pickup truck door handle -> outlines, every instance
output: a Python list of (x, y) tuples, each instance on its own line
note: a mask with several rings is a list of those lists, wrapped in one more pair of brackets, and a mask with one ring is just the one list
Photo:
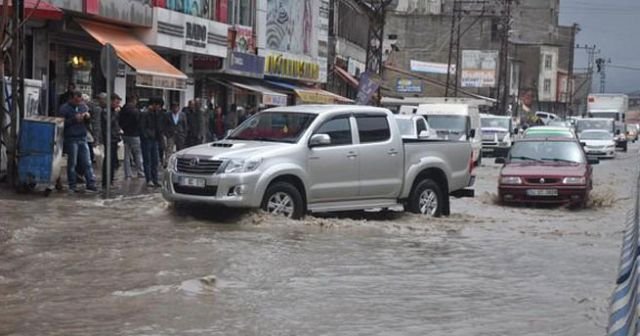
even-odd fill
[(347, 158), (352, 159), (356, 158), (358, 155), (354, 152), (348, 152), (347, 157)]
[(398, 154), (398, 153), (399, 152), (394, 149), (390, 149), (388, 152), (388, 153), (390, 156), (394, 156)]

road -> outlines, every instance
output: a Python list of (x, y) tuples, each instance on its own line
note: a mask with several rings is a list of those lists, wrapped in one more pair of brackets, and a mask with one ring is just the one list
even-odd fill
[(632, 146), (629, 152), (595, 167), (595, 188), (589, 208), (579, 211), (565, 209), (503, 207), (495, 204), (498, 166), (487, 161), (478, 171), (477, 198), (452, 201), (452, 217), (429, 220), (406, 213), (373, 213), (327, 217), (311, 217), (299, 222), (271, 218), (261, 213), (199, 208), (178, 215), (156, 194), (105, 201), (84, 196), (56, 194), (49, 199), (0, 193), (0, 335), (603, 335), (607, 317), (608, 298), (613, 288), (625, 216), (632, 206), (633, 185), (638, 172), (638, 146)]

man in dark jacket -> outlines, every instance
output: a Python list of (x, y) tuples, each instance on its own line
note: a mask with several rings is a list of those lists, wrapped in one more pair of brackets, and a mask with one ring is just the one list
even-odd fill
[(65, 104), (72, 98), (73, 98), (74, 92), (76, 91), (76, 87), (74, 83), (69, 83), (68, 86), (67, 91), (63, 92), (58, 98), (58, 106), (61, 106)]
[(130, 179), (133, 175), (131, 165), (131, 158), (133, 158), (134, 163), (135, 163), (138, 177), (143, 177), (142, 153), (140, 135), (140, 112), (137, 106), (137, 97), (133, 96), (128, 96), (126, 104), (120, 113), (118, 120), (123, 132), (124, 150), (124, 167), (125, 179)]
[(164, 122), (164, 136), (166, 140), (165, 158), (164, 162), (168, 162), (169, 157), (174, 153), (185, 148), (186, 139), (188, 132), (188, 124), (186, 116), (180, 110), (180, 105), (177, 103), (171, 103), (171, 110), (166, 115)]
[(98, 190), (95, 185), (95, 179), (92, 166), (90, 162), (89, 149), (87, 143), (87, 128), (86, 123), (91, 117), (88, 111), (81, 109), (82, 99), (82, 92), (76, 91), (72, 93), (72, 98), (60, 108), (59, 115), (65, 119), (64, 138), (65, 151), (68, 155), (67, 168), (67, 175), (70, 191), (76, 191), (76, 166), (79, 165), (84, 174), (87, 185), (86, 190), (94, 192)]
[[(118, 160), (118, 144), (120, 141), (121, 130), (118, 123), (118, 117), (121, 110), (120, 104), (122, 99), (116, 94), (112, 94), (111, 99), (111, 124), (110, 153), (111, 151), (110, 183), (113, 184), (115, 173), (119, 165)], [(103, 160), (102, 175), (102, 183), (103, 189), (107, 184), (107, 157), (106, 153), (107, 151), (106, 144), (109, 139), (107, 132), (107, 113), (103, 113), (101, 119), (102, 138), (104, 142), (105, 155)]]
[(164, 102), (162, 98), (151, 98), (147, 110), (141, 113), (140, 122), (140, 127), (144, 169), (147, 186), (152, 187), (160, 187), (158, 177), (159, 155), (159, 146), (162, 139), (162, 129), (163, 121), (165, 117), (162, 113), (162, 109)]

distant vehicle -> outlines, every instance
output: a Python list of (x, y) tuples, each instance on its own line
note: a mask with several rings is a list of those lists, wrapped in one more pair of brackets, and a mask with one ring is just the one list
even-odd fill
[(542, 120), (545, 125), (547, 125), (552, 121), (559, 120), (560, 118), (555, 114), (547, 112), (541, 111), (537, 111), (535, 114), (536, 116)]
[(514, 135), (518, 133), (517, 129), (514, 129), (511, 117), (505, 116), (500, 116), (488, 114), (481, 114), (482, 147), (482, 156), (506, 156), (512, 144)]
[(559, 120), (552, 120), (546, 125), (548, 126), (557, 127), (561, 127), (572, 128), (572, 126), (571, 122), (567, 121)]
[(585, 130), (579, 134), (579, 141), (585, 145), (583, 147), (587, 155), (608, 158), (615, 158), (616, 145), (613, 134), (605, 130)]
[(524, 131), (522, 138), (525, 139), (535, 139), (556, 138), (577, 139), (576, 133), (570, 128), (564, 127), (542, 126), (534, 126), (536, 127), (531, 127)]
[(499, 201), (506, 203), (567, 203), (575, 207), (585, 207), (592, 187), (592, 164), (597, 164), (599, 159), (587, 157), (581, 146), (576, 140), (568, 139), (528, 139), (515, 142), (506, 158), (497, 158), (495, 162), (504, 164), (500, 172), (498, 188)]
[(627, 95), (623, 94), (589, 94), (587, 101), (587, 113), (590, 118), (599, 118), (614, 119), (614, 129), (613, 133), (615, 134), (617, 147), (623, 149), (626, 153), (627, 149), (627, 131), (625, 121), (626, 112), (629, 110), (629, 99)]
[(274, 215), (297, 219), (309, 212), (330, 212), (385, 208), (404, 205), (407, 210), (430, 216), (449, 215), (449, 195), (464, 197), (473, 196), (473, 190), (467, 188), (474, 182), (471, 145), (464, 141), (402, 140), (394, 115), (387, 109), (364, 106), (334, 105), (303, 105), (269, 109), (254, 115), (239, 126), (224, 140), (185, 149), (171, 156), (163, 181), (162, 194), (167, 201), (178, 204), (192, 202), (243, 208), (260, 208)]
[[(627, 144), (626, 135), (619, 130), (616, 126), (615, 120), (610, 118), (587, 118), (583, 119), (578, 119), (576, 126), (576, 132), (579, 134), (586, 130), (604, 130), (614, 134), (614, 138), (616, 142), (616, 148), (621, 148), (625, 153), (627, 150)], [(621, 135), (623, 139), (621, 139)]]
[(478, 106), (468, 104), (446, 103), (444, 104), (423, 104), (419, 105), (416, 113), (425, 117), (428, 123), (437, 133), (439, 138), (446, 140), (467, 141), (471, 144), (473, 151), (473, 161), (476, 166), (480, 165), (482, 157), (481, 149), (482, 147), (481, 124)]
[(400, 133), (403, 139), (439, 139), (436, 131), (430, 128), (424, 117), (419, 115), (394, 115), (397, 122)]
[(637, 124), (627, 124), (627, 137), (628, 141), (636, 142), (638, 139), (640, 130), (640, 126)]

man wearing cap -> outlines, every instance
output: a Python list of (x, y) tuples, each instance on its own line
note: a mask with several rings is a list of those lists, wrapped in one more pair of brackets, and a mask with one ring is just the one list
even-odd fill
[(155, 97), (150, 99), (148, 109), (141, 113), (140, 122), (141, 141), (143, 157), (143, 162), (146, 181), (148, 187), (160, 187), (158, 176), (159, 156), (159, 146), (163, 135), (162, 130), (163, 121), (165, 117), (162, 112), (162, 107), (164, 106), (164, 102), (162, 98)]
[(81, 108), (82, 102), (82, 93), (79, 91), (74, 91), (69, 101), (60, 107), (59, 114), (65, 119), (64, 136), (64, 141), (65, 151), (68, 155), (67, 168), (67, 175), (69, 186), (69, 190), (75, 192), (77, 185), (76, 167), (79, 165), (80, 170), (84, 173), (86, 184), (86, 190), (93, 192), (97, 191), (93, 169), (90, 162), (89, 149), (87, 143), (87, 128), (86, 123), (91, 117), (87, 110)]
[(103, 160), (102, 175), (102, 183), (103, 189), (107, 184), (107, 166), (106, 143), (110, 140), (111, 164), (110, 170), (111, 174), (109, 183), (113, 184), (115, 172), (118, 167), (118, 143), (120, 142), (121, 130), (118, 121), (119, 114), (121, 110), (120, 103), (121, 105), (121, 98), (116, 94), (112, 94), (111, 99), (111, 121), (110, 119), (111, 126), (110, 139), (107, 133), (108, 120), (107, 119), (107, 113), (103, 113), (101, 121), (102, 135), (105, 145), (105, 155)]
[[(138, 101), (136, 96), (127, 96), (127, 103), (123, 108), (119, 116), (119, 124), (123, 131), (124, 151), (124, 169), (125, 179), (131, 179), (133, 175), (137, 173), (137, 177), (144, 177), (143, 171), (142, 156), (140, 133), (140, 111), (137, 106)], [(132, 172), (131, 161), (132, 157), (136, 167), (136, 172)]]

